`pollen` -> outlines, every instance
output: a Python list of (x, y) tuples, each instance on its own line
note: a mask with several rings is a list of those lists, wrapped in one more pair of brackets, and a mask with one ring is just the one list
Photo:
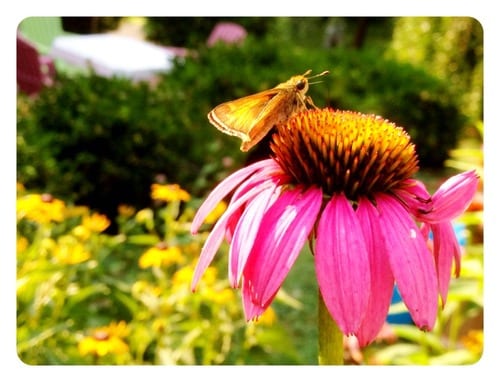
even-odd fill
[(393, 123), (378, 116), (349, 111), (341, 111), (325, 108), (304, 111), (295, 115), (282, 124), (278, 125), (271, 142), (272, 156), (289, 175), (299, 184), (317, 185), (328, 195), (342, 192), (354, 202), (361, 196), (371, 197), (376, 193), (389, 191), (403, 181), (413, 176), (418, 170), (418, 159), (414, 146), (405, 130)]

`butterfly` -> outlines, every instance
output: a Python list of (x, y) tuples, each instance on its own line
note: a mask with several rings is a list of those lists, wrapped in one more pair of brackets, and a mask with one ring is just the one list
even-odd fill
[(306, 96), (309, 86), (309, 80), (330, 73), (327, 71), (308, 77), (312, 70), (308, 70), (304, 74), (293, 76), (285, 82), (278, 84), (276, 87), (218, 105), (208, 113), (208, 121), (221, 131), (229, 135), (239, 137), (242, 141), (240, 149), (245, 152), (249, 150), (265, 137), (274, 126), (285, 121), (296, 113), (307, 109), (311, 107), (316, 108), (311, 98)]

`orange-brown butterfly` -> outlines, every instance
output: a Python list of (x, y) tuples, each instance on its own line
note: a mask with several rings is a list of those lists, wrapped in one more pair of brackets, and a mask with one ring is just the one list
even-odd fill
[(229, 135), (236, 136), (242, 139), (241, 150), (246, 152), (255, 145), (277, 124), (285, 121), (296, 113), (311, 107), (316, 108), (311, 98), (305, 95), (309, 87), (309, 80), (329, 73), (328, 71), (309, 77), (311, 70), (307, 70), (303, 75), (297, 75), (271, 89), (220, 104), (208, 113), (209, 122), (223, 132)]

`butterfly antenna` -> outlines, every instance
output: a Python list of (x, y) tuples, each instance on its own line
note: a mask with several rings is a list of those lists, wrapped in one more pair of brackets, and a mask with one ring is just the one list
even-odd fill
[(312, 79), (326, 75), (330, 73), (328, 70), (326, 70), (318, 74), (314, 75), (310, 77), (308, 77), (308, 80)]

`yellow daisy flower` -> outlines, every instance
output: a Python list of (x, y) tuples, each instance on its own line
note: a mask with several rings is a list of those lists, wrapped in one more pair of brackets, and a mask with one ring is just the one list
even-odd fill
[(62, 200), (57, 199), (48, 194), (29, 194), (18, 199), (16, 205), (16, 212), (18, 221), (24, 218), (43, 224), (51, 222), (51, 221), (60, 222), (64, 220), (65, 204)]
[(186, 201), (190, 200), (190, 196), (188, 192), (184, 190), (177, 184), (155, 184), (157, 183), (151, 185), (151, 199), (168, 202), (175, 201)]
[(82, 225), (88, 229), (93, 232), (97, 232), (98, 233), (103, 231), (107, 228), (108, 228), (110, 224), (110, 220), (105, 215), (97, 213), (94, 213), (88, 216), (84, 216), (82, 221)]
[(139, 264), (140, 268), (156, 267), (167, 266), (174, 264), (179, 264), (184, 261), (184, 257), (181, 251), (178, 247), (174, 246), (168, 246), (162, 242), (155, 246), (150, 248), (143, 253), (139, 259)]
[(113, 322), (106, 326), (95, 328), (90, 336), (85, 337), (78, 343), (78, 350), (81, 355), (84, 356), (88, 354), (93, 354), (101, 357), (107, 354), (123, 354), (129, 351), (129, 347), (123, 338), (127, 336), (129, 332), (127, 325), (123, 320), (117, 323)]

